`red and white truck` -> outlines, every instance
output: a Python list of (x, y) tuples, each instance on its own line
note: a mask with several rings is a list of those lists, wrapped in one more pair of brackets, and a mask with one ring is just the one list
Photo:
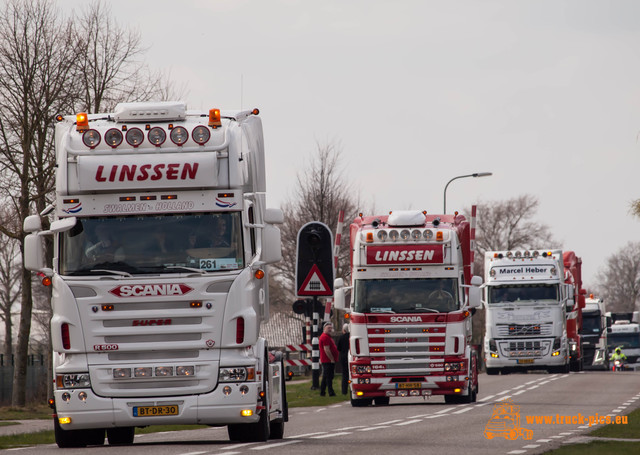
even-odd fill
[[(280, 209), (267, 209), (262, 125), (257, 110), (241, 112), (189, 112), (181, 102), (121, 103), (110, 113), (59, 117), (55, 133), (56, 157), (56, 201), (48, 212), (25, 219), (25, 268), (45, 274), (52, 287), (51, 337), (53, 346), (54, 420), (56, 441), (60, 448), (104, 444), (105, 431), (110, 444), (133, 443), (135, 427), (172, 424), (227, 425), (230, 439), (246, 441), (283, 437), (287, 411), (282, 361), (270, 354), (266, 340), (259, 335), (260, 322), (268, 318), (269, 304), (266, 265), (281, 260), (280, 224), (284, 220)], [(47, 264), (44, 255), (44, 238), (53, 238), (53, 264)], [(53, 212), (51, 228), (43, 231), (41, 217)]]
[(563, 258), (565, 274), (565, 283), (571, 286), (572, 294), (568, 302), (567, 311), (567, 335), (569, 340), (570, 352), (570, 369), (573, 371), (582, 371), (584, 366), (584, 357), (582, 339), (582, 311), (585, 307), (586, 290), (582, 288), (581, 268), (582, 264), (582, 260), (572, 251), (564, 251)]
[[(366, 406), (372, 403), (386, 405), (395, 397), (424, 397), (443, 395), (447, 403), (474, 402), (478, 389), (478, 361), (476, 349), (471, 345), (472, 311), (480, 305), (481, 277), (472, 277), (471, 227), (462, 215), (430, 215), (420, 211), (393, 211), (389, 215), (357, 217), (350, 226), (351, 255), (350, 342), (350, 357), (351, 405)], [(335, 297), (337, 308), (345, 308), (345, 288), (337, 290)], [(343, 284), (338, 278), (336, 289)]]

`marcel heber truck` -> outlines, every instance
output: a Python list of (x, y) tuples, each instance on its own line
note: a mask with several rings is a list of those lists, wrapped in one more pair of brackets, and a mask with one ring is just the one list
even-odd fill
[(485, 253), (485, 278), (483, 303), (485, 307), (485, 358), (487, 374), (532, 369), (545, 369), (551, 372), (569, 372), (570, 350), (566, 327), (567, 306), (572, 304), (573, 286), (564, 283), (565, 278), (562, 250), (526, 250), (522, 251), (489, 251)]
[[(387, 405), (392, 397), (426, 397), (443, 394), (447, 403), (474, 402), (478, 388), (477, 352), (471, 345), (472, 309), (480, 305), (480, 277), (471, 277), (470, 225), (462, 215), (431, 215), (418, 211), (393, 211), (387, 216), (357, 217), (350, 226), (352, 287), (350, 307), (350, 360), (351, 402), (352, 406)], [(337, 307), (344, 307), (344, 289), (339, 289), (335, 296)]]
[[(222, 114), (216, 108), (207, 113), (187, 111), (183, 102), (125, 103), (117, 105), (113, 113), (58, 117), (55, 135), (57, 169), (55, 214), (50, 230), (43, 231), (39, 214), (25, 219), (25, 268), (45, 274), (52, 281), (52, 330), (56, 443), (61, 447), (103, 444), (106, 432), (109, 444), (133, 443), (135, 427), (163, 424), (227, 425), (230, 439), (247, 441), (282, 437), (287, 414), (282, 363), (269, 353), (266, 341), (259, 336), (260, 322), (268, 317), (266, 265), (281, 260), (280, 233), (275, 224), (282, 223), (282, 211), (265, 207), (265, 170), (262, 127), (257, 110)], [(43, 237), (53, 235), (53, 265), (47, 268), (43, 253)]]

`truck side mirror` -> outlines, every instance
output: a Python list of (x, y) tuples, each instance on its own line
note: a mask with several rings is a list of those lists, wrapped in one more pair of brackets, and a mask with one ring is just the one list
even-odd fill
[(344, 280), (341, 278), (336, 278), (334, 281), (334, 289), (339, 289), (344, 287)]
[(274, 224), (284, 224), (284, 215), (282, 209), (272, 208), (267, 208), (265, 212), (264, 219), (265, 223)]
[(471, 286), (469, 286), (468, 305), (469, 308), (476, 308), (480, 307), (482, 303), (481, 300), (482, 294), (482, 290), (480, 286), (482, 285), (482, 278), (479, 276), (473, 276), (471, 280)]
[(262, 245), (261, 260), (268, 264), (279, 262), (282, 258), (281, 235), (279, 228), (266, 223), (262, 231)]
[(53, 272), (52, 269), (46, 267), (45, 254), (45, 247), (43, 237), (42, 237), (35, 233), (31, 233), (25, 237), (24, 252), (24, 267), (28, 270), (38, 272), (42, 272), (46, 275), (50, 276)]
[(345, 292), (343, 288), (339, 288), (341, 289), (335, 289), (334, 292), (334, 305), (336, 309), (340, 309), (342, 310), (346, 309), (345, 306)]
[(28, 233), (38, 232), (42, 230), (42, 226), (41, 219), (39, 215), (30, 215), (25, 218), (23, 225), (23, 230)]

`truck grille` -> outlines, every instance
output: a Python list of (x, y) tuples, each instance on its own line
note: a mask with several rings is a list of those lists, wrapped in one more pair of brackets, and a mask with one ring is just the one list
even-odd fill
[(552, 336), (553, 323), (544, 323), (542, 324), (497, 324), (497, 336), (501, 338), (520, 336)]

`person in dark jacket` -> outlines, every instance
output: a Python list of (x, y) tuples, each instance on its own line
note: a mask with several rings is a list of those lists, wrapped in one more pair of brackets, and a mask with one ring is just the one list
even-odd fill
[(339, 360), (342, 370), (342, 394), (345, 395), (348, 393), (349, 370), (348, 361), (350, 329), (349, 324), (344, 324), (342, 328), (342, 334), (339, 338), (337, 346), (339, 353)]
[(320, 360), (322, 367), (322, 378), (320, 386), (320, 395), (325, 397), (325, 389), (326, 391), (328, 388), (329, 396), (336, 396), (333, 387), (333, 381), (335, 369), (335, 364), (338, 359), (339, 352), (338, 351), (336, 345), (331, 336), (333, 325), (329, 322), (324, 325), (323, 332), (319, 338)]

